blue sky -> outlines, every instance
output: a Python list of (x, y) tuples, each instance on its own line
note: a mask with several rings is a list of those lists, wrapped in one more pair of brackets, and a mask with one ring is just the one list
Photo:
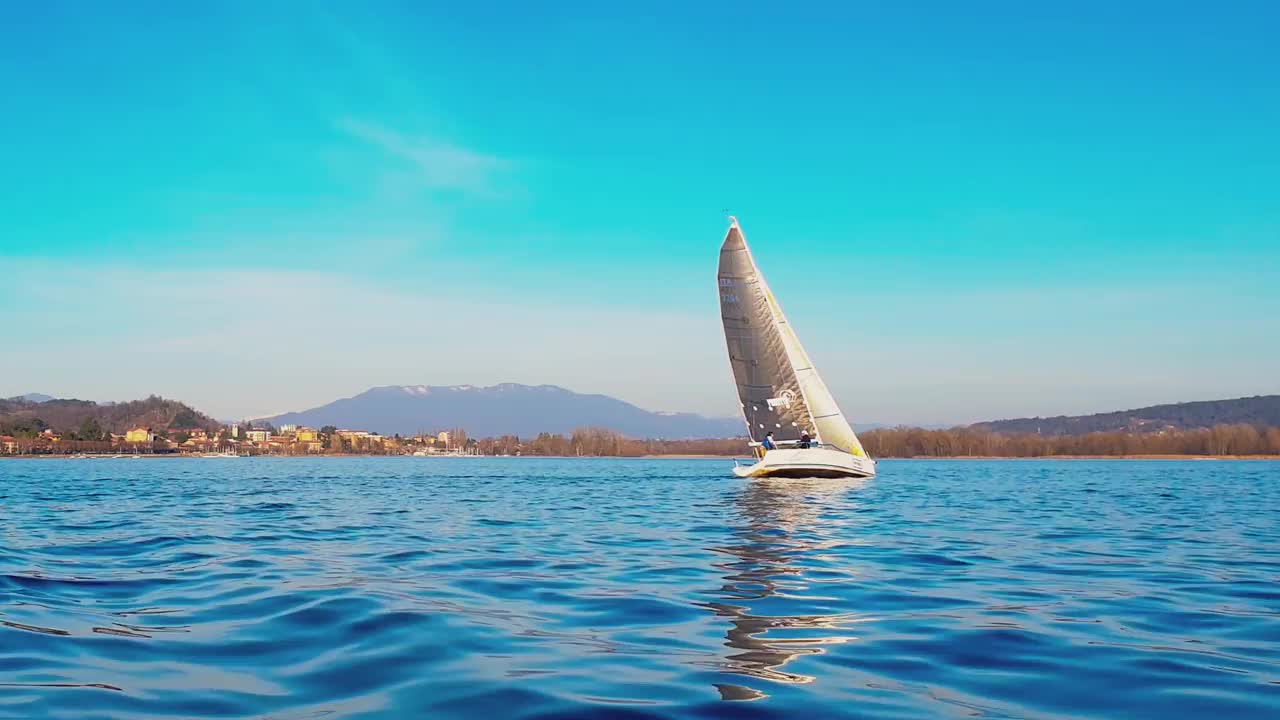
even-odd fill
[(735, 413), (712, 279), (727, 209), (738, 215), (769, 280), (846, 412), (857, 422), (951, 423), (1005, 416), (1099, 411), (1162, 402), (1280, 392), (1280, 51), (1273, 40), (1280, 13), (1272, 3), (1079, 3), (1055, 8), (1015, 2), (883, 4), (654, 4), (632, 11), (597, 3), (534, 6), (425, 4), (147, 3), (31, 3), (1, 9), (0, 78), (0, 396), (30, 391), (108, 400), (161, 392), (227, 418), (305, 408), (379, 384), (541, 382), (615, 395), (653, 409)]

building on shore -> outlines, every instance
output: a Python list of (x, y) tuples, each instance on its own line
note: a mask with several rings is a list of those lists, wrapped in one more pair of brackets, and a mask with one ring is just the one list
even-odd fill
[(146, 427), (140, 427), (131, 429), (126, 432), (125, 441), (129, 443), (150, 443), (154, 441), (155, 437), (151, 429)]
[(190, 439), (203, 440), (207, 439), (207, 431), (202, 428), (170, 428), (167, 433), (169, 437), (173, 437), (183, 435)]

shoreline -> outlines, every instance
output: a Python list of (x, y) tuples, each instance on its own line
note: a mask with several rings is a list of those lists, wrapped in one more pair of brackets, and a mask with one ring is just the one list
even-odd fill
[[(1178, 461), (1201, 460), (1255, 460), (1280, 461), (1280, 455), (1192, 455), (1137, 454), (1133, 455), (1059, 455), (1034, 457), (1028, 456), (936, 456), (880, 457), (874, 460), (976, 461), (1107, 460), (1171, 460)], [(252, 458), (302, 458), (306, 459), (372, 457), (420, 457), (436, 459), (454, 457), (483, 458), (602, 459), (606, 458), (627, 459), (669, 459), (674, 460), (707, 459), (727, 460), (750, 459), (749, 455), (674, 454), (634, 456), (550, 456), (534, 455), (512, 456), (458, 456), (442, 454), (434, 456), (396, 455), (368, 455), (347, 453), (343, 454), (234, 456)], [(194, 454), (163, 454), (131, 455), (124, 454), (96, 455), (44, 454), (13, 455), (9, 454), (0, 455), (0, 460), (121, 459), (233, 459), (229, 457), (206, 457)]]
[(1280, 455), (1182, 455), (1160, 454), (1134, 454), (1132, 455), (1063, 455), (1041, 456), (922, 456), (875, 458), (879, 460), (996, 460), (1006, 461), (1029, 460), (1269, 460), (1273, 461), (1280, 460)]

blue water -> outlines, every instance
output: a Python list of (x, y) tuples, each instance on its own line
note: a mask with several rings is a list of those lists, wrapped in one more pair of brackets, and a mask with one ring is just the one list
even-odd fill
[(1189, 461), (885, 461), (874, 481), (744, 481), (730, 478), (725, 461), (383, 458), (0, 460), (0, 718), (88, 718), (755, 717), (1255, 718), (1280, 716), (1280, 463)]

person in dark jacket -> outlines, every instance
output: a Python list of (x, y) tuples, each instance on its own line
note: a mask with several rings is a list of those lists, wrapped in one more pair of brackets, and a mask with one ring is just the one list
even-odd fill
[(762, 442), (762, 446), (766, 451), (776, 449), (776, 446), (773, 439), (773, 432), (767, 433)]
[(802, 434), (799, 442), (798, 447), (802, 449), (809, 449), (811, 446), (811, 437), (807, 432)]

